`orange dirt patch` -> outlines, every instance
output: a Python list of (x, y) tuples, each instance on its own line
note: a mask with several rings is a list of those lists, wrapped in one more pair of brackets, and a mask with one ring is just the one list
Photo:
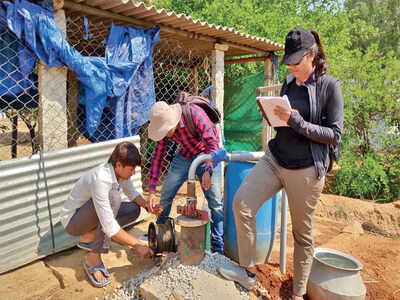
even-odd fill
[[(398, 230), (400, 219), (400, 203), (384, 204), (376, 204), (355, 199), (323, 194), (315, 219), (314, 235), (316, 247), (324, 247), (338, 250), (353, 256), (363, 264), (361, 275), (367, 288), (367, 300), (400, 300), (400, 239), (394, 236)], [(134, 277), (139, 273), (150, 269), (155, 264), (151, 259), (140, 260), (134, 251), (118, 245), (114, 245), (112, 252), (104, 256), (104, 261), (111, 273), (113, 281), (110, 286), (105, 289), (97, 289), (92, 287), (82, 269), (82, 261), (86, 251), (75, 248), (56, 254), (0, 276), (0, 299), (55, 299), (60, 300), (106, 298), (111, 299), (114, 289), (119, 287), (127, 280)], [(257, 276), (260, 283), (266, 289), (273, 300), (289, 299), (292, 288), (293, 264), (293, 240), (289, 221), (288, 227), (287, 248), (287, 266), (285, 275), (280, 273), (279, 260), (279, 231), (268, 263), (258, 266)], [(364, 234), (343, 232), (343, 228), (355, 221), (363, 224), (368, 223), (375, 233), (364, 231)], [(154, 218), (150, 219), (132, 228), (130, 232), (137, 237), (146, 232), (148, 225)], [(185, 203), (185, 185), (173, 205), (181, 205)], [(200, 205), (202, 200), (199, 196)], [(199, 187), (195, 189), (200, 191)]]
[[(386, 236), (394, 236), (398, 233), (400, 217), (400, 208), (398, 203), (380, 204), (339, 196), (323, 194), (315, 219), (314, 234), (316, 247), (321, 247), (335, 249), (350, 255), (359, 260), (363, 265), (361, 276), (367, 289), (366, 300), (400, 300), (400, 239)], [(282, 275), (280, 271), (279, 240), (278, 236), (268, 264), (257, 266), (257, 277), (261, 284), (269, 293), (272, 299), (289, 299), (291, 295), (293, 270), (293, 238), (291, 234), (291, 226), (289, 221), (288, 227), (287, 248), (287, 265), (286, 274)], [(355, 220), (363, 224), (374, 224), (369, 227), (378, 232), (346, 233), (342, 229)], [(348, 216), (358, 216), (351, 218)]]

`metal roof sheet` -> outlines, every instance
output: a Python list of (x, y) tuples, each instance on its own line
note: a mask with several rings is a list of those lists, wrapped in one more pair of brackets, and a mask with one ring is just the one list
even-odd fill
[(190, 16), (173, 12), (169, 12), (164, 9), (158, 9), (154, 6), (147, 7), (143, 2), (137, 2), (133, 0), (64, 0), (64, 8), (78, 10), (84, 13), (97, 12), (108, 12), (112, 16), (121, 16), (121, 20), (127, 23), (135, 23), (144, 27), (157, 25), (161, 25), (161, 37), (165, 37), (177, 33), (180, 39), (199, 39), (213, 43), (227, 44), (230, 48), (226, 51), (225, 56), (237, 56), (257, 53), (264, 54), (273, 51), (279, 51), (284, 49), (283, 45), (267, 39), (243, 33), (233, 28), (213, 24), (195, 19)]

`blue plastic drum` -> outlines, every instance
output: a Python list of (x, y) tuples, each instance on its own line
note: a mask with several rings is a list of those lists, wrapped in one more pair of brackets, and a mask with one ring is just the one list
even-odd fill
[[(225, 199), (224, 210), (225, 214), (224, 223), (224, 249), (226, 256), (238, 262), (239, 261), (236, 229), (232, 206), (235, 194), (242, 182), (247, 176), (256, 163), (252, 162), (246, 162), (234, 161), (229, 163), (226, 169), (224, 186), (225, 188)], [(267, 262), (271, 252), (276, 235), (279, 198), (279, 193), (278, 193), (263, 204), (258, 211), (256, 217), (257, 234), (256, 243), (256, 264), (263, 264)]]

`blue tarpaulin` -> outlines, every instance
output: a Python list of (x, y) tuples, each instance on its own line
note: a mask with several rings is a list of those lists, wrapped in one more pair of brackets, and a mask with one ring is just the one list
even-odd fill
[[(159, 41), (159, 27), (146, 30), (133, 27), (124, 27), (112, 25), (110, 29), (105, 56), (106, 61), (109, 66), (115, 66), (115, 72), (112, 72), (113, 78), (115, 98), (111, 100), (112, 111), (115, 111), (115, 126), (116, 138), (134, 135), (138, 127), (145, 123), (148, 119), (150, 110), (155, 101), (154, 78), (153, 74), (152, 59), (153, 51), (155, 43)], [(127, 69), (125, 74), (118, 71), (119, 66), (125, 65)]]
[(159, 26), (147, 30), (131, 27), (126, 28), (112, 25), (110, 29), (105, 57), (89, 57), (83, 56), (68, 43), (56, 26), (52, 12), (26, 0), (16, 0), (12, 2), (0, 2), (0, 22), (7, 25), (9, 29), (35, 53), (49, 67), (58, 67), (64, 65), (77, 73), (78, 79), (85, 88), (85, 106), (87, 131), (91, 137), (100, 123), (104, 108), (108, 100), (115, 115), (115, 138), (134, 135), (138, 127), (148, 120), (148, 114), (155, 101), (154, 82), (151, 58), (154, 46), (159, 40)]

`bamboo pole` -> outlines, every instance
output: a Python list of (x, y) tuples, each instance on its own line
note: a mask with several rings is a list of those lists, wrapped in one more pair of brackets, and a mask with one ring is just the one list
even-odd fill
[(192, 95), (197, 95), (198, 93), (199, 80), (198, 75), (198, 68), (196, 67), (190, 69), (190, 75), (189, 90)]
[(237, 59), (225, 60), (224, 64), (227, 65), (243, 63), (252, 62), (260, 61), (264, 61), (266, 60), (268, 56), (256, 56), (258, 57), (253, 57)]
[(231, 48), (239, 49), (240, 50), (255, 54), (265, 54), (266, 51), (264, 50), (259, 49), (246, 46), (238, 45), (234, 43), (230, 42), (223, 40), (225, 41), (220, 41), (221, 44), (224, 44), (230, 47)]
[[(146, 28), (150, 28), (154, 26), (154, 24), (136, 19), (131, 17), (127, 17), (122, 15), (99, 9), (92, 7), (87, 6), (80, 4), (75, 3), (67, 0), (65, 0), (64, 3), (64, 9), (68, 9), (86, 14), (120, 21), (129, 23)], [(167, 32), (169, 31), (167, 30), (163, 30)], [(174, 32), (169, 32), (172, 33)]]
[[(243, 58), (233, 59), (225, 60), (225, 65), (235, 64), (251, 62), (261, 61), (265, 61), (269, 56), (257, 56), (253, 57)], [(279, 56), (278, 59), (280, 58)]]

